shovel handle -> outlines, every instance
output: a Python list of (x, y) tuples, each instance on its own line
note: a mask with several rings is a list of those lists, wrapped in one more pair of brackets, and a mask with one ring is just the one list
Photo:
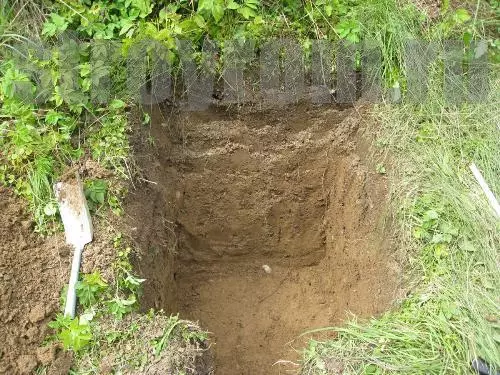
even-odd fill
[(68, 286), (64, 315), (73, 318), (75, 317), (76, 305), (76, 284), (78, 280), (80, 266), (83, 248), (75, 248), (73, 255), (72, 265), (71, 270), (70, 278)]

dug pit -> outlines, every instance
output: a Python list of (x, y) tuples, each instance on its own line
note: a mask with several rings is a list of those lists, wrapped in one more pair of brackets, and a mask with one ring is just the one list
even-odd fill
[(152, 110), (152, 127), (134, 144), (139, 163), (144, 171), (144, 185), (132, 193), (129, 205), (136, 243), (142, 251), (136, 265), (147, 280), (142, 304), (148, 307), (160, 308), (198, 322), (212, 334), (216, 375), (240, 375), (277, 374), (294, 368), (299, 356), (295, 350), (303, 347), (305, 340), (296, 338), (307, 330), (343, 323), (348, 311), (363, 317), (379, 314), (389, 307), (397, 289), (398, 269), (391, 254), (390, 233), (386, 220), (387, 182), (385, 177), (377, 173), (366, 138), (362, 115), (354, 108), (301, 106), (266, 111), (219, 109), (194, 113), (174, 113), (166, 108)]

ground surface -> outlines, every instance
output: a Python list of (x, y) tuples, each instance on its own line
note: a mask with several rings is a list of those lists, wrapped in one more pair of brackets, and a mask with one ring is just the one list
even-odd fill
[(12, 192), (0, 187), (0, 322), (0, 374), (29, 373), (42, 363), (49, 364), (58, 358), (51, 372), (65, 374), (72, 359), (57, 353), (57, 348), (37, 349), (48, 333), (46, 324), (59, 308), (59, 292), (64, 283), (69, 252), (60, 235), (45, 241), (33, 233), (32, 222), (21, 201), (13, 196)]
[[(71, 356), (56, 345), (41, 345), (50, 333), (47, 323), (60, 311), (60, 293), (69, 278), (71, 251), (65, 243), (64, 235), (60, 233), (45, 239), (33, 232), (32, 221), (23, 201), (15, 196), (10, 190), (0, 187), (0, 338), (0, 374), (27, 374), (40, 365), (48, 366), (48, 374), (67, 374), (72, 362)], [(81, 272), (88, 273), (98, 269), (108, 281), (112, 276), (110, 265), (114, 257), (114, 250), (109, 239), (114, 231), (109, 221), (102, 224), (97, 218), (95, 224), (95, 237), (93, 243), (85, 247), (82, 263)]]
[[(154, 112), (152, 129), (148, 137), (149, 143), (156, 142), (152, 152), (141, 152), (140, 163), (149, 182), (147, 214), (135, 203), (130, 213), (140, 225), (138, 238), (145, 238), (149, 249), (138, 263), (144, 276), (150, 280), (143, 302), (146, 306), (162, 307), (189, 319), (199, 320), (202, 326), (214, 334), (216, 374), (277, 374), (284, 371), (276, 362), (281, 359), (296, 360), (297, 355), (292, 348), (301, 348), (305, 340), (295, 340), (304, 330), (341, 323), (349, 310), (361, 316), (376, 315), (389, 307), (397, 288), (398, 270), (391, 256), (389, 232), (382, 221), (387, 190), (385, 178), (378, 174), (361, 137), (360, 115), (353, 109), (302, 107), (265, 112), (236, 112), (220, 110), (201, 113), (176, 115)], [(132, 201), (145, 201), (138, 195)]]

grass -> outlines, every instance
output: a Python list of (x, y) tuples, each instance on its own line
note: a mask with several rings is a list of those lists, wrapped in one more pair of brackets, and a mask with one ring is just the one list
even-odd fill
[(203, 345), (207, 338), (207, 333), (201, 331), (199, 327), (191, 322), (180, 319), (176, 316), (168, 316), (161, 312), (150, 311), (146, 314), (131, 314), (120, 321), (113, 321), (105, 318), (98, 322), (98, 328), (95, 329), (94, 342), (90, 350), (78, 355), (72, 370), (72, 374), (99, 374), (104, 371), (113, 369), (116, 373), (129, 373), (138, 371), (141, 373), (170, 370), (180, 374), (187, 368), (195, 368), (197, 359), (205, 349)]
[[(405, 103), (398, 105), (385, 104), (374, 106), (372, 122), (378, 124), (375, 144), (380, 147), (392, 187), (392, 207), (398, 227), (396, 238), (399, 248), (398, 258), (404, 260), (407, 294), (392, 310), (379, 318), (365, 321), (352, 317), (345, 326), (320, 329), (338, 332), (337, 339), (328, 341), (312, 340), (304, 351), (302, 374), (329, 374), (342, 369), (345, 374), (375, 374), (396, 373), (419, 374), (464, 374), (472, 372), (471, 361), (480, 357), (497, 370), (500, 365), (500, 325), (498, 316), (500, 279), (498, 257), (500, 224), (469, 169), (471, 162), (476, 163), (496, 196), (500, 196), (500, 130), (499, 126), (497, 66), (491, 65), (491, 95), (484, 103), (451, 106), (443, 100), (442, 65), (433, 64), (429, 76), (429, 94), (426, 102), (418, 105)], [(484, 32), (484, 23), (476, 12), (473, 24), (466, 23), (467, 16), (460, 12), (443, 15), (441, 21), (420, 32), (421, 37), (430, 38), (439, 44), (445, 37), (475, 35)], [(405, 36), (414, 35), (415, 29), (406, 17), (392, 12), (385, 14), (389, 2), (368, 2), (373, 9), (367, 12), (372, 19), (365, 24), (373, 32), (378, 13), (386, 28), (398, 30)], [(399, 39), (382, 45), (390, 53), (404, 83), (404, 46)], [(497, 51), (494, 47), (490, 57), (496, 58)], [(389, 35), (383, 31), (378, 36)], [(387, 63), (385, 69), (391, 69)]]
[[(500, 366), (499, 336), (500, 326), (498, 318), (500, 278), (498, 271), (499, 222), (469, 170), (470, 162), (476, 162), (497, 197), (500, 192), (498, 176), (500, 172), (500, 137), (498, 105), (498, 86), (494, 86), (490, 100), (485, 103), (448, 107), (434, 91), (424, 105), (379, 105), (373, 109), (375, 119), (380, 125), (377, 144), (391, 155), (391, 167), (388, 172), (393, 184), (393, 204), (400, 227), (397, 233), (401, 254), (405, 258), (407, 273), (413, 275), (407, 297), (392, 311), (378, 319), (362, 322), (352, 319), (345, 327), (329, 328), (338, 332), (338, 338), (333, 341), (322, 342), (312, 341), (305, 353), (303, 374), (327, 374), (329, 363), (339, 361), (347, 374), (355, 373), (378, 374), (386, 373), (459, 374), (471, 373), (470, 363), (475, 358), (482, 358), (493, 366)], [(439, 87), (438, 80), (431, 81), (434, 89)]]

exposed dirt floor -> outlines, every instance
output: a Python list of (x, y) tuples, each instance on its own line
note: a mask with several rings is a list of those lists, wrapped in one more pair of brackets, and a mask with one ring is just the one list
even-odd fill
[(385, 177), (377, 173), (368, 142), (363, 136), (368, 126), (361, 121), (363, 115), (356, 108), (318, 107), (302, 105), (282, 109), (259, 111), (221, 108), (195, 113), (177, 113), (168, 108), (152, 110), (152, 126), (135, 145), (138, 162), (144, 171), (143, 179), (148, 187), (131, 194), (127, 210), (136, 239), (146, 251), (137, 259), (137, 267), (147, 280), (143, 306), (161, 308), (173, 313), (180, 312), (181, 317), (199, 321), (202, 327), (213, 333), (216, 375), (232, 375), (283, 374), (298, 368), (294, 364), (300, 357), (294, 349), (302, 349), (305, 339), (296, 338), (307, 330), (341, 323), (350, 311), (363, 317), (379, 314), (390, 307), (398, 289), (399, 269), (392, 254), (390, 220), (386, 222), (387, 182)]

